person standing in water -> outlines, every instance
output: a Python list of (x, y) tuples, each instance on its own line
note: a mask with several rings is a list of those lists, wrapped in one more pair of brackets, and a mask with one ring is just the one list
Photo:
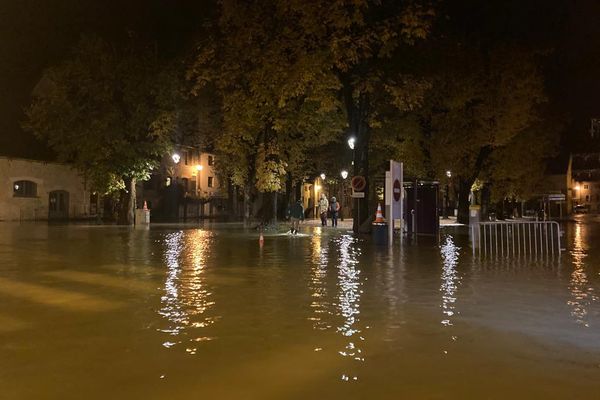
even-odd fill
[(326, 226), (327, 224), (327, 214), (329, 207), (329, 203), (324, 193), (321, 193), (321, 196), (319, 200), (318, 206), (318, 210), (320, 215), (322, 226)]
[(291, 228), (291, 233), (295, 235), (298, 231), (300, 221), (304, 221), (304, 210), (301, 198), (296, 203), (292, 205), (289, 212), (292, 225)]
[(340, 206), (335, 197), (332, 197), (330, 205), (330, 209), (332, 221), (332, 225), (333, 227), (337, 227), (338, 212), (339, 212)]

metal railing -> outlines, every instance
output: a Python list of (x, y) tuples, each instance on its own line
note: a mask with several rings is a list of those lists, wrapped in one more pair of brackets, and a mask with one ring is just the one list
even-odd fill
[(559, 224), (555, 221), (514, 221), (504, 222), (498, 221), (496, 222), (482, 222), (471, 225), (471, 238), (473, 253), (485, 256), (506, 257), (519, 257), (526, 256), (541, 257), (561, 255), (561, 233)]

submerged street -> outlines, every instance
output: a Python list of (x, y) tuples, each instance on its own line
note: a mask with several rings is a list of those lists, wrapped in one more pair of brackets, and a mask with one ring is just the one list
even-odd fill
[(427, 238), (390, 249), (373, 245), (369, 238), (356, 237), (343, 228), (303, 226), (297, 236), (268, 232), (261, 250), (256, 231), (230, 224), (178, 225), (154, 225), (148, 229), (107, 226), (25, 224), (1, 224), (0, 231), (0, 386), (5, 398), (87, 399), (124, 398), (368, 398), (592, 398), (600, 387), (600, 249), (591, 246), (600, 236), (600, 226), (590, 218), (564, 225), (566, 252), (555, 260), (505, 260), (473, 259), (466, 229), (458, 227), (443, 227), (439, 245)]

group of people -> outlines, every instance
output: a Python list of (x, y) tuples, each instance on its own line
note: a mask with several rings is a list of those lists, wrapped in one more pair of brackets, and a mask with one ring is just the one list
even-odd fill
[(332, 226), (337, 228), (337, 222), (340, 209), (340, 205), (334, 196), (331, 198), (331, 202), (329, 202), (325, 195), (322, 192), (318, 205), (318, 210), (320, 215), (322, 226), (327, 226), (328, 212), (331, 217), (332, 221)]
[[(328, 213), (331, 218), (333, 227), (337, 227), (338, 216), (340, 211), (341, 206), (334, 196), (332, 197), (330, 202), (326, 196), (322, 193), (318, 203), (318, 211), (320, 215), (322, 226), (327, 226)], [(291, 234), (297, 234), (300, 222), (304, 220), (304, 208), (300, 199), (289, 208), (288, 213), (291, 223)]]

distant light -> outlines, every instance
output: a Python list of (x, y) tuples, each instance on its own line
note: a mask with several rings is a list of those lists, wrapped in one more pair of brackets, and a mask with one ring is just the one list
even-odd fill
[(447, 170), (446, 172), (446, 176), (449, 178), (451, 178), (452, 174), (450, 170)]
[(18, 190), (17, 191), (19, 190), (19, 185), (17, 184), (14, 185), (14, 190)]
[(344, 170), (343, 171), (342, 169), (341, 174), (342, 179), (346, 179), (348, 176), (348, 171)]
[(320, 191), (321, 187), (321, 186), (317, 184), (316, 186), (315, 184), (315, 190), (316, 192)]
[(172, 158), (173, 162), (177, 164), (178, 163), (180, 162), (180, 155), (176, 153), (175, 152), (172, 156)]
[(355, 146), (355, 139), (356, 141), (355, 137), (350, 137), (347, 142), (350, 149), (354, 150)]
[(321, 173), (320, 176), (321, 179), (324, 180), (325, 180), (326, 176), (325, 173)]
[(203, 168), (203, 166), (201, 165), (196, 165), (196, 169), (197, 171), (201, 171)]
[(580, 186), (581, 185), (576, 185), (575, 188), (576, 191), (579, 191), (581, 189)]

